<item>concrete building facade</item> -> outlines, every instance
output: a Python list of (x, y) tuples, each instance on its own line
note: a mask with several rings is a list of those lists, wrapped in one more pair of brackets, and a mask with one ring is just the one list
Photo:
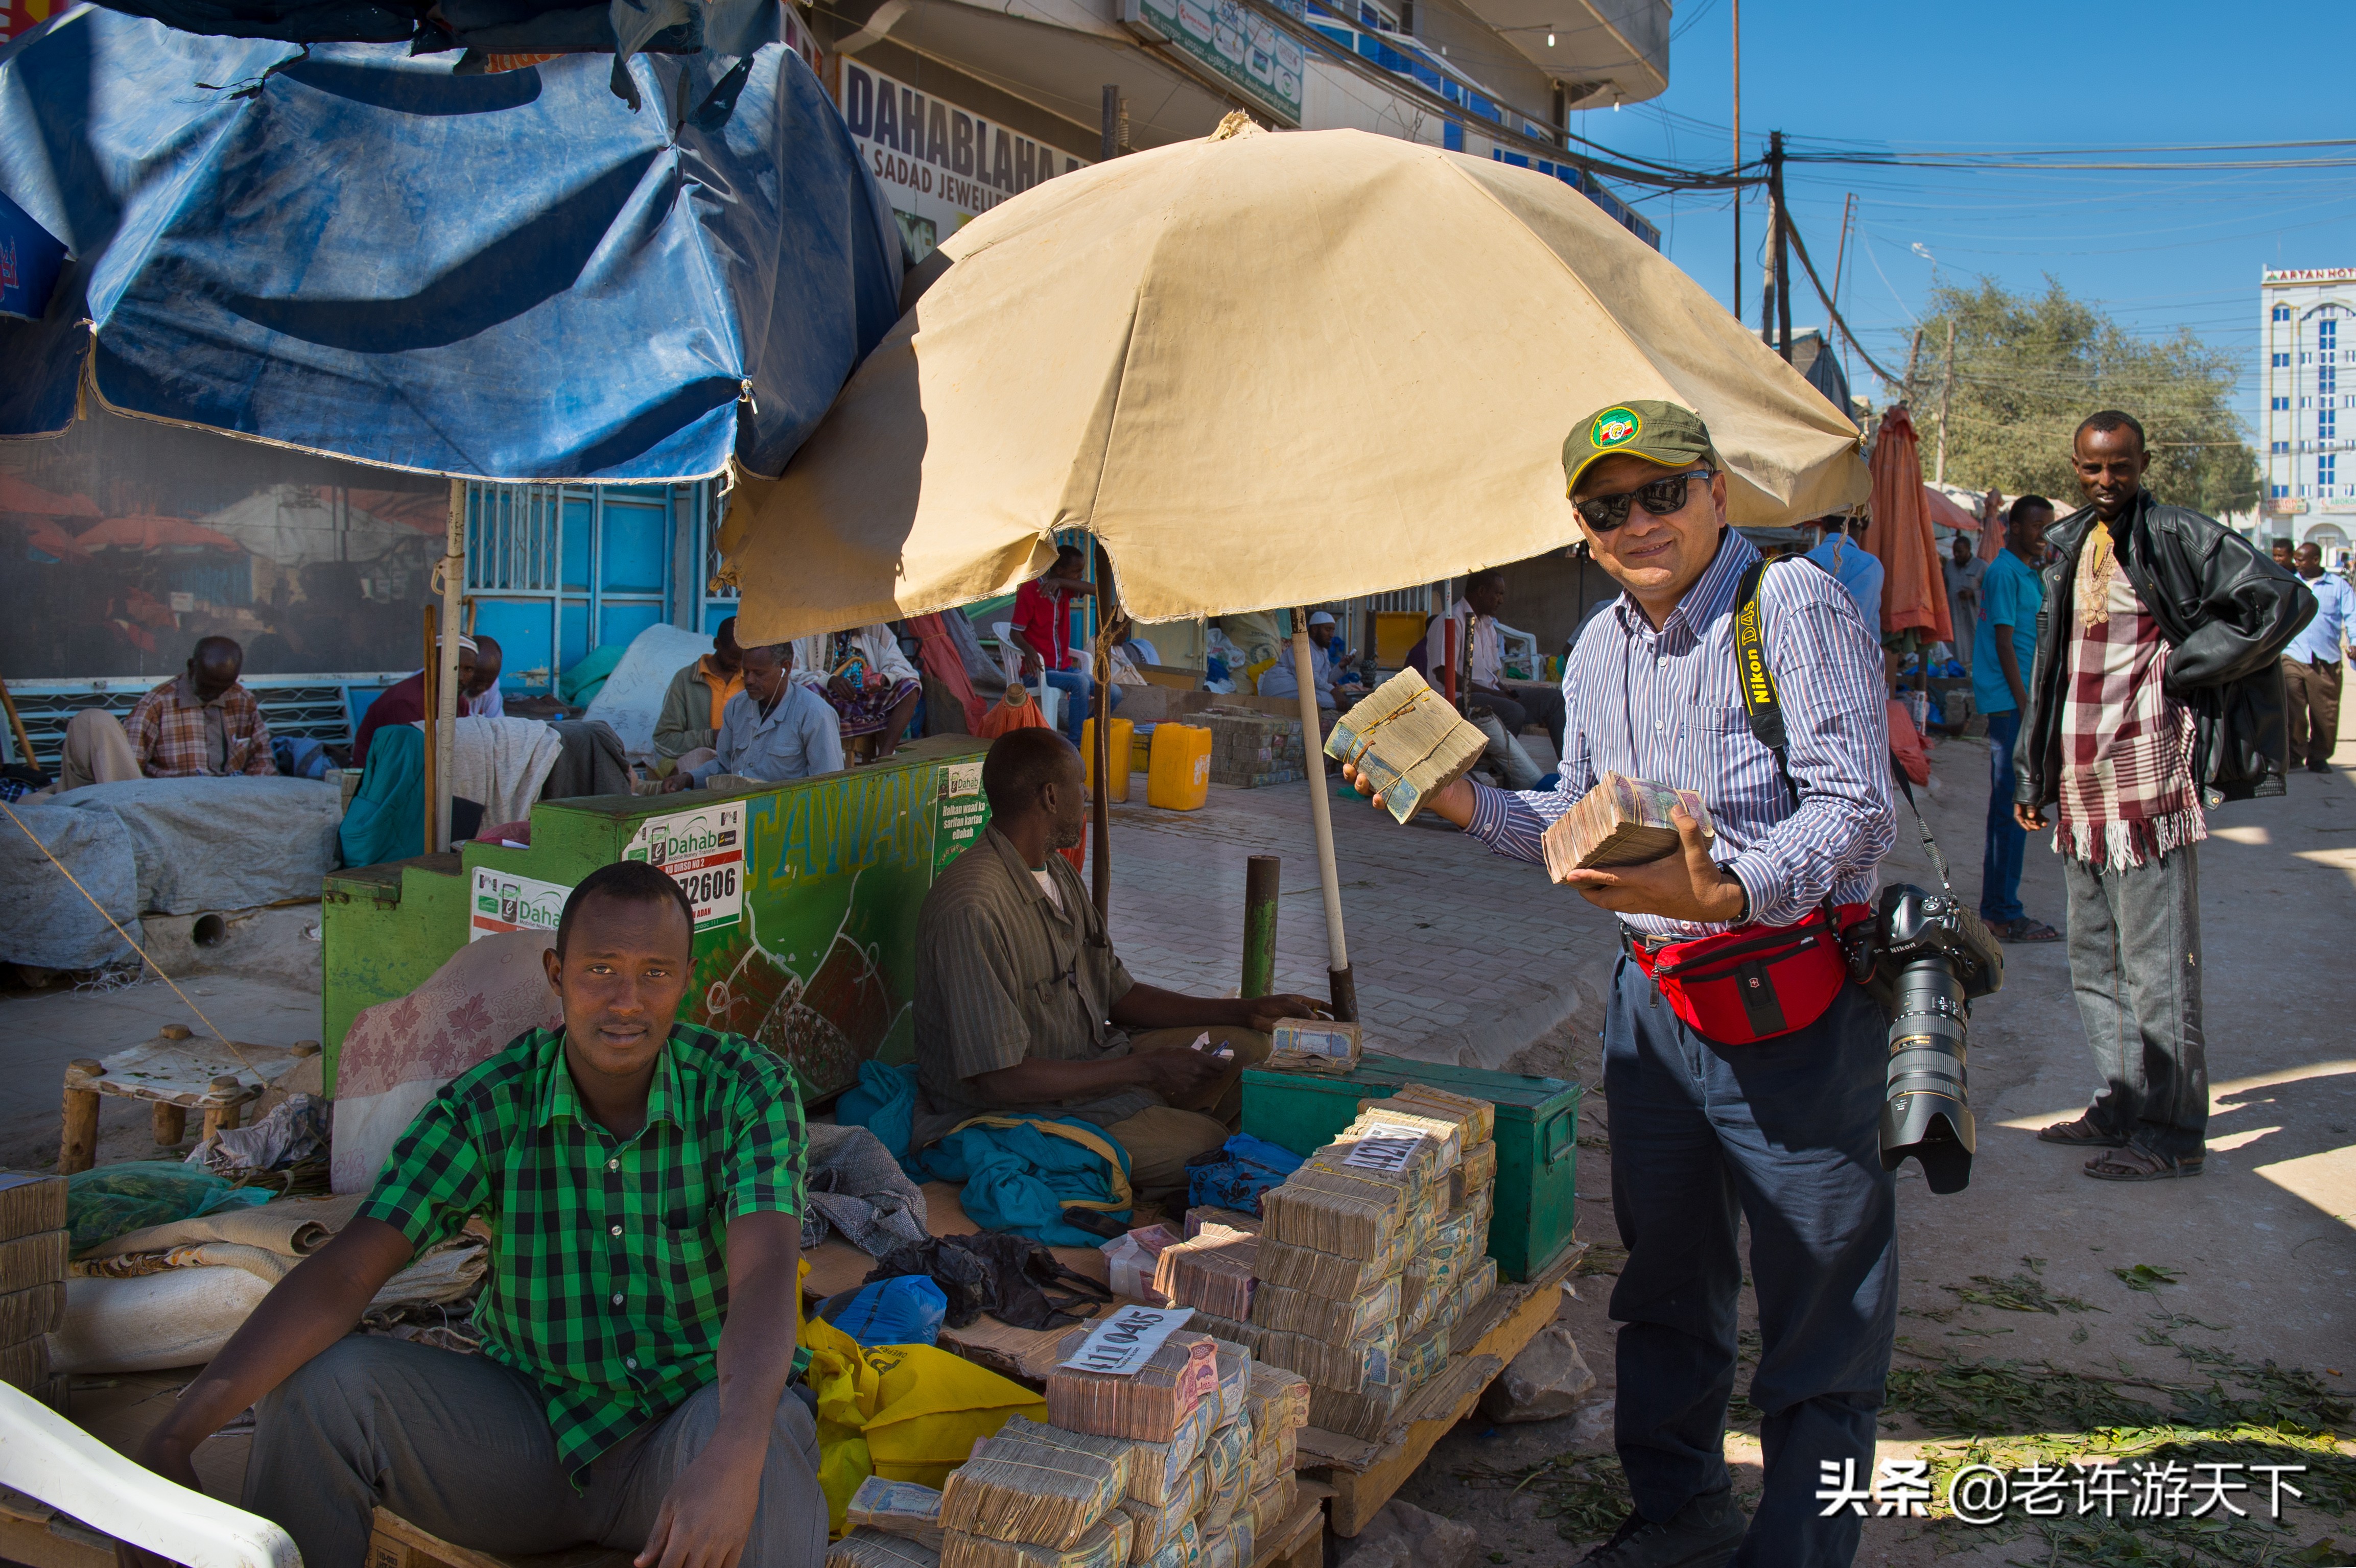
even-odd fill
[(2262, 275), (2260, 455), (2264, 480), (2260, 538), (2319, 543), (2328, 563), (2337, 563), (2356, 539), (2356, 268), (2267, 270)]

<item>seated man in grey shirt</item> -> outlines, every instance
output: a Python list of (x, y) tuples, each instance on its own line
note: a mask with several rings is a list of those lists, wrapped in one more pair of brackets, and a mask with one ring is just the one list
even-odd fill
[(791, 679), (792, 654), (790, 644), (744, 647), (741, 652), (744, 688), (725, 703), (715, 747), (692, 750), (680, 756), (677, 769), (663, 782), (666, 792), (701, 787), (722, 773), (768, 783), (780, 783), (842, 770), (844, 759), (837, 714), (826, 699)]
[[(921, 1094), (913, 1141), (922, 1147), (976, 1115), (1016, 1111), (1083, 1119), (1101, 1127), (1130, 1154), (1131, 1188), (1143, 1199), (1183, 1193), (1186, 1160), (1222, 1145), (1239, 1121), (1241, 1068), (1266, 1060), (1275, 1022), (1323, 1012), (1322, 1005), (1296, 994), (1243, 999), (1192, 997), (1133, 981), (1114, 954), (1103, 922), (1076, 870), (1057, 850), (1080, 843), (1087, 797), (1080, 755), (1056, 731), (1027, 727), (997, 739), (984, 762), (982, 782), (993, 818), (984, 836), (939, 876), (919, 913), (914, 1030)], [(1207, 1031), (1205, 1050), (1189, 1050)]]

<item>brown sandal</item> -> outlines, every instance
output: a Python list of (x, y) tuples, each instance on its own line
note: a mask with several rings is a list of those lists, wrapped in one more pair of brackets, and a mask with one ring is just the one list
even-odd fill
[(2051, 1125), (2040, 1130), (2036, 1136), (2041, 1141), (2072, 1147), (2123, 1148), (2128, 1143), (2125, 1137), (2105, 1132), (2087, 1115), (2082, 1115), (2072, 1121)]
[(2205, 1156), (2178, 1158), (2161, 1156), (2143, 1147), (2130, 1145), (2091, 1159), (2083, 1167), (2085, 1174), (2097, 1179), (2115, 1181), (2143, 1181), (2198, 1176), (2203, 1168)]

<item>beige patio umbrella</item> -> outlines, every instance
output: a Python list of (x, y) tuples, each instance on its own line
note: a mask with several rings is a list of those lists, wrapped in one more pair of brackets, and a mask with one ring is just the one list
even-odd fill
[[(1686, 275), (1559, 179), (1426, 145), (1353, 131), (1267, 133), (1234, 115), (1214, 138), (1123, 157), (1048, 181), (969, 223), (941, 247), (949, 263), (865, 362), (758, 507), (740, 507), (721, 541), (744, 593), (740, 638), (766, 641), (945, 609), (1010, 590), (1051, 562), (1055, 529), (1087, 528), (1110, 555), (1125, 612), (1148, 621), (1314, 603), (1455, 576), (1565, 547), (1578, 537), (1558, 458), (1570, 422), (1612, 401), (1664, 398), (1702, 413), (1728, 465), (1735, 521), (1774, 523), (1848, 507), (1869, 489), (1853, 424)], [(1334, 968), (1346, 970), (1330, 846), (1320, 833)]]

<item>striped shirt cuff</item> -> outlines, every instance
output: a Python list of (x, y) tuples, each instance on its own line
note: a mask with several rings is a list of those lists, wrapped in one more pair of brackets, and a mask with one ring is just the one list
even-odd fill
[(1474, 783), (1474, 811), (1464, 831), (1501, 856), (1532, 863), (1543, 863), (1542, 838), (1547, 824), (1521, 795)]

